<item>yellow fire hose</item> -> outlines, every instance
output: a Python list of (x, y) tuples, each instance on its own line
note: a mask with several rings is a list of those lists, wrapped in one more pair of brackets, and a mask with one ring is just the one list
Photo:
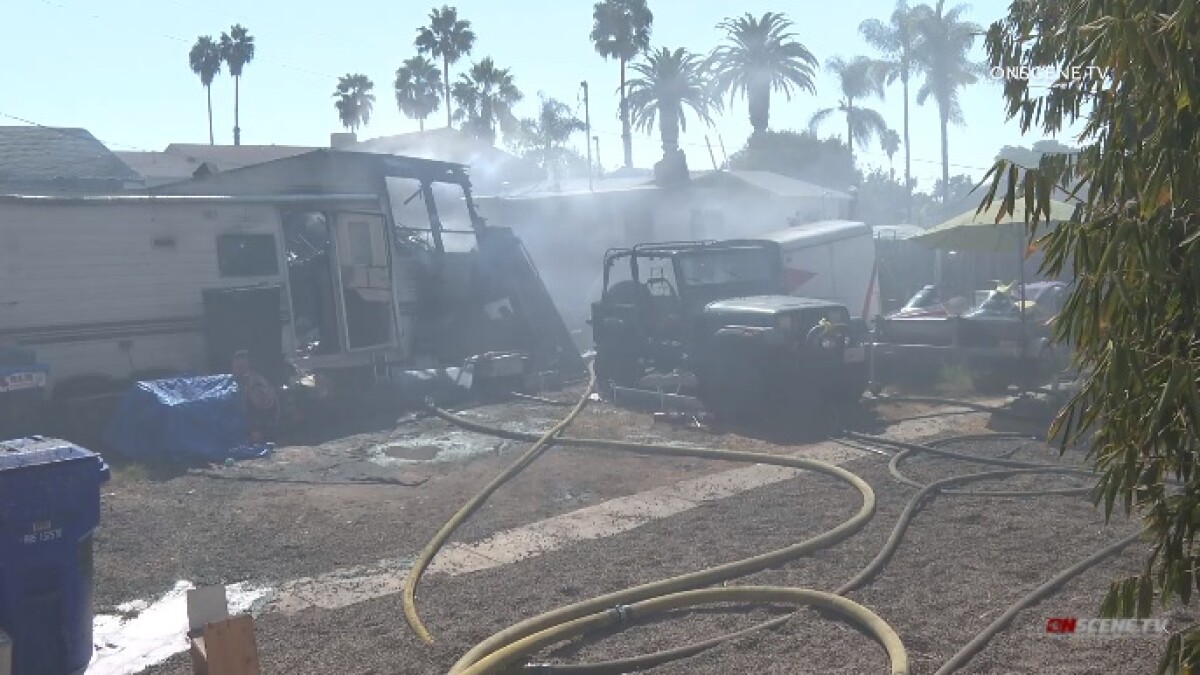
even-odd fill
[(420, 578), (438, 552), (458, 527), (488, 499), (501, 486), (531, 463), (547, 449), (551, 440), (570, 424), (586, 405), (595, 386), (595, 377), (592, 371), (586, 390), (570, 413), (561, 421), (543, 435), (507, 469), (495, 478), (456, 513), (435, 535), (418, 556), (410, 570), (403, 589), (403, 605), (407, 623), (425, 643), (433, 643), (433, 638), (420, 619), (415, 608), (415, 591)]
[(785, 587), (761, 586), (741, 586), (687, 591), (651, 598), (626, 607), (622, 606), (559, 624), (514, 642), (490, 654), (460, 671), (461, 675), (481, 675), (503, 671), (523, 657), (544, 647), (599, 629), (623, 625), (652, 615), (706, 604), (727, 602), (774, 604), (786, 603), (813, 607), (836, 614), (854, 623), (881, 643), (887, 652), (893, 675), (907, 675), (908, 659), (899, 637), (887, 623), (863, 606), (837, 595), (813, 590)]
[[(884, 621), (864, 607), (840, 596), (864, 585), (885, 566), (923, 501), (937, 493), (1000, 497), (1083, 493), (1087, 488), (1022, 492), (983, 492), (947, 490), (950, 486), (979, 480), (1031, 473), (1086, 473), (1065, 467), (977, 457), (876, 437), (850, 434), (859, 441), (891, 444), (904, 450), (894, 457), (889, 469), (900, 482), (922, 488), (905, 510), (883, 550), (859, 574), (832, 594), (806, 589), (779, 587), (735, 587), (693, 590), (772, 567), (817, 550), (833, 546), (862, 529), (875, 513), (875, 496), (869, 485), (855, 474), (824, 462), (770, 454), (681, 446), (644, 444), (604, 439), (567, 438), (558, 435), (581, 412), (595, 385), (594, 372), (584, 395), (569, 415), (541, 437), (475, 423), (433, 407), (433, 413), (467, 430), (535, 444), (453, 516), (426, 547), (410, 571), (403, 593), (405, 617), (414, 631), (428, 643), (433, 639), (420, 620), (415, 609), (415, 587), (429, 563), (459, 525), (502, 485), (534, 461), (549, 445), (600, 448), (637, 453), (759, 463), (810, 470), (833, 476), (856, 487), (864, 498), (857, 514), (820, 536), (771, 552), (593, 598), (524, 620), (488, 638), (464, 655), (449, 671), (449, 675), (509, 672), (518, 661), (544, 647), (590, 632), (661, 612), (716, 602), (788, 603), (815, 606), (852, 621), (884, 646), (894, 675), (908, 672), (907, 655), (898, 635)], [(642, 656), (599, 663), (551, 666), (554, 673), (627, 673), (699, 653), (732, 638), (786, 622), (792, 618), (790, 614), (734, 633), (693, 644)], [(1017, 468), (956, 477), (922, 485), (900, 474), (897, 467), (904, 457), (916, 451), (927, 451), (958, 459)], [(982, 634), (969, 646), (973, 655), (990, 636)], [(969, 656), (967, 647), (953, 659), (960, 666)]]
[[(677, 446), (646, 445), (626, 442), (572, 439), (571, 445), (609, 448), (648, 454), (661, 454), (774, 465), (816, 471), (849, 483), (861, 493), (863, 502), (857, 513), (836, 527), (816, 537), (767, 553), (605, 595), (565, 607), (515, 625), (495, 635), (469, 652), (450, 671), (456, 675), (476, 666), (482, 660), (519, 641), (577, 620), (605, 612), (615, 606), (669, 596), (763, 570), (843, 541), (864, 527), (875, 513), (875, 495), (869, 485), (859, 477), (839, 467), (814, 460), (760, 453)], [(415, 591), (421, 577), (436, 554), (457, 528), (503, 484), (524, 469), (552, 443), (564, 443), (557, 436), (582, 410), (595, 386), (593, 371), (586, 391), (575, 408), (464, 506), (443, 526), (417, 558), (407, 577), (402, 596), (405, 616), (410, 626), (428, 644), (434, 639), (418, 616), (415, 606)], [(434, 409), (435, 413), (469, 429), (528, 441), (528, 435), (502, 432), (487, 426), (476, 424)], [(887, 640), (886, 647), (890, 655), (904, 654), (904, 648), (892, 631), (875, 636), (882, 641)], [(899, 670), (893, 670), (897, 674), (907, 672), (906, 656)], [(469, 672), (491, 672), (485, 669)]]

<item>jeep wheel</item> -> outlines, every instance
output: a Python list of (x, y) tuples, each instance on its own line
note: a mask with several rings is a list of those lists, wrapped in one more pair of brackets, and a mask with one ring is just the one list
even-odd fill
[(623, 355), (613, 355), (601, 352), (596, 353), (594, 363), (597, 387), (607, 387), (610, 382), (618, 386), (629, 387), (635, 387), (643, 372), (635, 357)]
[(831, 391), (839, 404), (854, 405), (858, 404), (870, 384), (869, 377), (865, 364), (857, 364), (846, 367), (838, 376), (838, 381), (834, 383)]
[(752, 416), (757, 411), (761, 410), (766, 403), (765, 399), (764, 375), (758, 365), (749, 357), (730, 354), (722, 354), (715, 363), (711, 364), (699, 378), (699, 396), (711, 413), (721, 418), (742, 420)]

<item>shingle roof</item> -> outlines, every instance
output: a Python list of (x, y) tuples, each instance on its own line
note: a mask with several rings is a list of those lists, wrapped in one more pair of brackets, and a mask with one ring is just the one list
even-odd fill
[(121, 190), (129, 184), (140, 182), (140, 176), (86, 130), (75, 128), (57, 128), (33, 126), (0, 126), (0, 186), (7, 190)]
[(164, 153), (190, 161), (195, 161), (196, 168), (202, 163), (208, 163), (218, 170), (223, 171), (264, 163), (307, 153), (321, 148), (306, 146), (259, 145), (215, 145), (174, 143), (167, 146)]

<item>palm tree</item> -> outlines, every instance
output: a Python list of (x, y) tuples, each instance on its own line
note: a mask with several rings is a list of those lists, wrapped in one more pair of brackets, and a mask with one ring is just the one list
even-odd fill
[(711, 113), (720, 109), (720, 101), (713, 98), (707, 81), (705, 63), (702, 58), (681, 48), (673, 51), (664, 47), (657, 51), (648, 53), (644, 61), (632, 64), (631, 68), (638, 77), (628, 82), (628, 106), (633, 126), (649, 133), (658, 119), (665, 159), (670, 159), (679, 153), (679, 133), (686, 130), (685, 108), (690, 108), (701, 121), (711, 124)]
[(891, 85), (899, 78), (903, 91), (903, 144), (905, 155), (905, 184), (909, 202), (907, 210), (911, 219), (912, 178), (911, 173), (910, 129), (910, 80), (915, 71), (914, 54), (917, 38), (912, 11), (905, 0), (899, 0), (887, 24), (874, 19), (863, 21), (858, 29), (868, 43), (882, 53), (883, 57), (879, 62), (883, 70), (886, 84)]
[(189, 53), (189, 61), (192, 72), (198, 75), (206, 90), (210, 141), (210, 145), (214, 144), (211, 85), (216, 75), (220, 72), (222, 61), (221, 52), (217, 43), (209, 36), (200, 36)]
[(629, 61), (649, 49), (653, 15), (649, 9), (646, 0), (604, 0), (593, 5), (593, 26), (590, 36), (597, 52), (605, 59), (616, 58), (620, 63), (619, 114), (622, 124), (622, 137), (624, 153), (624, 166), (632, 168), (632, 140), (626, 77), (626, 67)]
[(333, 96), (336, 100), (335, 105), (342, 125), (352, 132), (369, 123), (375, 99), (373, 92), (373, 82), (363, 74), (348, 74), (340, 78)]
[(569, 107), (562, 102), (539, 93), (540, 104), (538, 116), (534, 118), (527, 118), (521, 121), (518, 144), (524, 151), (524, 156), (534, 161), (552, 175), (563, 167), (571, 152), (566, 145), (574, 134), (585, 130), (585, 124), (573, 115)]
[(456, 8), (444, 6), (440, 9), (433, 9), (429, 15), (430, 25), (417, 28), (417, 36), (414, 44), (420, 54), (428, 54), (441, 60), (447, 120), (447, 127), (451, 127), (451, 89), (449, 73), (449, 67), (472, 50), (476, 37), (475, 33), (471, 30), (469, 21), (459, 19)]
[(240, 90), (240, 79), (244, 66), (252, 61), (255, 55), (255, 48), (254, 39), (242, 25), (238, 24), (232, 27), (229, 33), (222, 33), (220, 40), (221, 55), (235, 81), (235, 111), (234, 144), (240, 146), (239, 104)]
[(872, 95), (883, 97), (883, 88), (880, 69), (874, 60), (861, 56), (849, 61), (836, 56), (828, 61), (827, 68), (837, 76), (842, 94), (838, 107), (820, 110), (810, 119), (810, 130), (815, 131), (833, 112), (845, 114), (847, 127), (847, 144), (852, 154), (856, 140), (863, 146), (884, 134), (888, 128), (881, 115), (877, 111), (856, 105), (855, 101)]
[(882, 135), (880, 139), (881, 147), (887, 155), (889, 159), (890, 171), (890, 176), (893, 181), (895, 178), (895, 174), (893, 158), (895, 153), (899, 150), (900, 144), (900, 136), (895, 130), (888, 128)]
[(494, 145), (498, 126), (507, 134), (515, 130), (517, 122), (511, 108), (522, 99), (523, 95), (515, 85), (512, 75), (508, 68), (497, 68), (493, 60), (488, 56), (472, 66), (468, 72), (461, 75), (452, 90), (452, 95), (461, 108), (454, 114), (464, 125), (464, 130)]
[(804, 45), (793, 39), (795, 35), (789, 31), (793, 24), (783, 14), (768, 12), (758, 19), (748, 13), (738, 19), (728, 18), (716, 27), (725, 31), (729, 43), (714, 50), (710, 57), (714, 70), (716, 90), (722, 95), (729, 94), (731, 100), (739, 94), (744, 94), (748, 100), (750, 120), (755, 134), (765, 132), (768, 126), (771, 91), (782, 91), (789, 101), (794, 88), (815, 94), (814, 69), (820, 64)]
[(968, 7), (961, 4), (946, 12), (943, 0), (938, 0), (935, 8), (923, 5), (914, 9), (913, 23), (917, 36), (914, 61), (925, 79), (917, 93), (917, 103), (922, 106), (931, 96), (937, 106), (940, 121), (943, 200), (949, 199), (946, 189), (949, 184), (948, 129), (949, 123), (960, 124), (964, 122), (958, 94), (963, 87), (977, 82), (983, 71), (983, 66), (969, 60), (969, 54), (977, 35), (982, 34), (980, 25), (961, 19)]
[(439, 108), (441, 103), (439, 88), (440, 73), (434, 63), (422, 56), (415, 56), (404, 61), (402, 66), (396, 71), (395, 88), (396, 101), (400, 111), (409, 118), (419, 120), (420, 131), (424, 131), (424, 120)]

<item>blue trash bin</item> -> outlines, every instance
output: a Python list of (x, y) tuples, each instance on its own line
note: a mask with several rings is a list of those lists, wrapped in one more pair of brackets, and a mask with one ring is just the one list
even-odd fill
[(39, 436), (0, 442), (0, 628), (13, 639), (13, 675), (67, 675), (84, 671), (92, 656), (93, 594), (92, 535), (99, 522), (100, 486), (109, 479), (109, 468), (100, 456), (64, 441)]

